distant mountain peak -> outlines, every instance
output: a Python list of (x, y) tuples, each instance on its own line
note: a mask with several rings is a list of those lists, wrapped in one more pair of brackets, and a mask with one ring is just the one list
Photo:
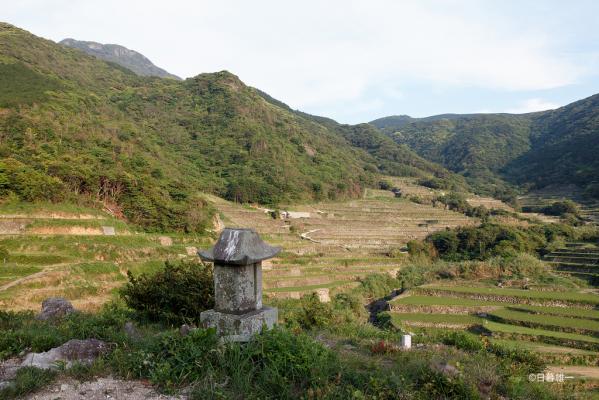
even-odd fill
[(181, 80), (181, 78), (168, 72), (163, 69), (156, 66), (146, 57), (138, 52), (116, 44), (106, 44), (90, 41), (81, 41), (71, 38), (67, 38), (58, 43), (64, 46), (77, 49), (102, 60), (116, 63), (128, 69), (141, 76), (155, 76), (165, 78), (169, 78)]

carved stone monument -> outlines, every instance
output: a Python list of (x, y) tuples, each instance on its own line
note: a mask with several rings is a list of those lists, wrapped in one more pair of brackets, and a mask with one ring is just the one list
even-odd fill
[(278, 320), (278, 312), (277, 308), (263, 307), (262, 302), (262, 261), (273, 257), (279, 253), (281, 249), (267, 245), (254, 230), (225, 228), (213, 248), (197, 252), (202, 260), (214, 262), (215, 309), (202, 312), (200, 316), (201, 322), (204, 327), (215, 327), (218, 335), (226, 341), (249, 341), (253, 335), (258, 333), (265, 327), (270, 330)]

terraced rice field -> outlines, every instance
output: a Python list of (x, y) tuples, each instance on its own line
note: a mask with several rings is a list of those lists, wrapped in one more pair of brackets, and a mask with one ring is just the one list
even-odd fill
[(0, 209), (0, 245), (9, 251), (8, 260), (0, 260), (0, 309), (38, 309), (45, 298), (57, 296), (69, 298), (78, 309), (94, 310), (112, 297), (116, 289), (125, 282), (127, 270), (136, 273), (152, 271), (160, 267), (166, 259), (176, 259), (193, 256), (195, 246), (209, 246), (210, 239), (180, 235), (163, 236), (136, 232), (134, 228), (108, 214), (96, 210), (64, 205), (40, 204), (42, 205), (6, 206)]
[(580, 212), (582, 217), (595, 224), (599, 224), (599, 202), (590, 200), (586, 198), (580, 188), (574, 185), (554, 185), (538, 190), (533, 191), (519, 198), (519, 200), (523, 206), (543, 206), (548, 205), (556, 201), (573, 200), (579, 204)]
[[(214, 238), (178, 234), (156, 235), (139, 232), (133, 227), (106, 212), (66, 205), (43, 205), (0, 206), (0, 245), (9, 250), (10, 260), (4, 265), (0, 259), (0, 307), (15, 309), (38, 309), (41, 300), (53, 296), (67, 297), (80, 309), (95, 309), (115, 295), (115, 291), (125, 282), (127, 270), (137, 273), (155, 270), (167, 259), (194, 258), (196, 248), (210, 247)], [(390, 191), (369, 191), (362, 200), (313, 204), (289, 209), (310, 213), (308, 218), (273, 219), (264, 209), (231, 203), (213, 196), (206, 196), (220, 210), (216, 230), (225, 227), (249, 227), (257, 230), (267, 242), (284, 247), (284, 252), (275, 259), (265, 262), (263, 283), (266, 297), (296, 297), (316, 291), (324, 301), (337, 291), (356, 285), (358, 279), (372, 273), (395, 273), (402, 266), (403, 258), (399, 251), (411, 239), (424, 237), (432, 231), (462, 224), (474, 224), (478, 221), (459, 214), (394, 198)]]
[(555, 270), (562, 274), (573, 276), (584, 280), (594, 286), (599, 286), (599, 247), (582, 243), (570, 243), (567, 247), (556, 250), (544, 256), (544, 260), (551, 264)]
[[(292, 207), (288, 210), (305, 213), (302, 218), (273, 219), (265, 210), (231, 203), (215, 197), (208, 197), (220, 210), (223, 224), (230, 227), (247, 227), (256, 229), (268, 242), (284, 247), (281, 256), (264, 265), (264, 285), (266, 296), (298, 298), (305, 293), (317, 291), (325, 300), (337, 291), (355, 285), (360, 277), (373, 273), (396, 273), (403, 263), (403, 256), (397, 252), (410, 240), (425, 238), (429, 233), (448, 227), (475, 224), (479, 221), (454, 212), (414, 203), (406, 199), (396, 199), (390, 191), (368, 190), (363, 199), (344, 202), (327, 202)], [(388, 257), (390, 252), (394, 253), (394, 257)]]
[(454, 284), (456, 285), (426, 285), (412, 289), (392, 302), (390, 311), (393, 323), (415, 329), (424, 328), (469, 329), (475, 332), (486, 332), (494, 340), (504, 340), (526, 344), (535, 342), (550, 353), (566, 353), (571, 349), (579, 349), (584, 355), (594, 354), (594, 361), (599, 364), (599, 294), (575, 291), (566, 292), (526, 290), (481, 286)]

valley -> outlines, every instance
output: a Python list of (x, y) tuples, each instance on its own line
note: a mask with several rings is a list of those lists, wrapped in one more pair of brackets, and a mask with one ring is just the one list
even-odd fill
[[(203, 73), (183, 80), (152, 64), (146, 56), (121, 46), (69, 39), (56, 43), (0, 21), (0, 399), (34, 398), (46, 388), (45, 398), (81, 382), (109, 382), (90, 391), (107, 397), (106, 385), (131, 386), (137, 395), (180, 396), (184, 399), (455, 399), (583, 399), (599, 397), (599, 163), (599, 94), (553, 110), (521, 114), (444, 114), (422, 118), (399, 115), (351, 125), (296, 110), (227, 71)], [(220, 258), (199, 259), (197, 252), (214, 246), (223, 231), (231, 234)], [(255, 330), (255, 335), (222, 335), (227, 323)], [(229, 231), (224, 228), (251, 228), (265, 241), (239, 242), (248, 231)], [(68, 357), (48, 366), (31, 361), (64, 351)], [(205, 316), (213, 311), (224, 319), (210, 328)], [(567, 381), (544, 381), (546, 374), (567, 374)], [(270, 320), (255, 319), (269, 306)], [(239, 302), (220, 309), (225, 297)], [(248, 268), (227, 271), (224, 266)]]

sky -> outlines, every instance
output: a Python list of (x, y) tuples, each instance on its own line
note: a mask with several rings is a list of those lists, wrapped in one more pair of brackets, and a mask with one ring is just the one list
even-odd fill
[(519, 113), (553, 109), (599, 92), (599, 0), (413, 0), (295, 0), (196, 0), (192, 1), (114, 0), (0, 0), (0, 19), (55, 42), (67, 38), (119, 44), (142, 53), (158, 66), (184, 78), (207, 72), (227, 70), (239, 76), (246, 84), (260, 89), (296, 109), (350, 123), (367, 122), (383, 116), (404, 114), (417, 117), (448, 113), (504, 112)]

